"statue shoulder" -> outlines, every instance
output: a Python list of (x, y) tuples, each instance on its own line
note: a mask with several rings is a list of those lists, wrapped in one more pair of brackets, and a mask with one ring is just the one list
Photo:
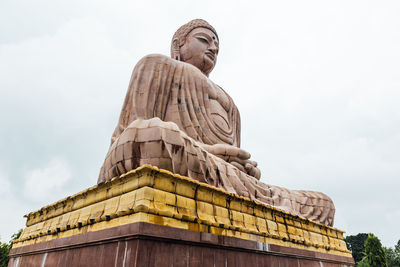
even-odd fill
[(150, 54), (145, 56), (135, 65), (138, 66), (150, 64), (171, 64), (175, 64), (178, 62), (167, 56), (160, 54)]
[(179, 66), (184, 67), (187, 71), (196, 76), (205, 78), (209, 80), (198, 68), (188, 63), (176, 60), (170, 57), (160, 54), (149, 54), (144, 57), (137, 63), (135, 68), (149, 67), (151, 68), (156, 65), (169, 65), (174, 67), (178, 67)]

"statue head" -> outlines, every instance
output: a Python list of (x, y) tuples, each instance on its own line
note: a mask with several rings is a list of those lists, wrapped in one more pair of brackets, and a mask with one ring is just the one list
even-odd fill
[(171, 49), (171, 58), (194, 65), (199, 69), (200, 69), (207, 77), (215, 66), (219, 49), (219, 41), (218, 36), (214, 28), (204, 20), (200, 19), (195, 19), (180, 27), (175, 33), (172, 40)]

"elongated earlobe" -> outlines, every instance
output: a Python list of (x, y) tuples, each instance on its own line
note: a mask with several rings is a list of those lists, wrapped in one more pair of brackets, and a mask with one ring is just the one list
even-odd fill
[(172, 58), (176, 60), (180, 61), (179, 41), (178, 39), (174, 39), (172, 42)]

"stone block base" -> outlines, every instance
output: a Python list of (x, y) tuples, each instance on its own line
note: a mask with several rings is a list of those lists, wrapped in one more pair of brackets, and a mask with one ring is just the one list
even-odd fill
[(253, 266), (257, 267), (270, 266), (290, 267), (294, 266), (315, 267), (353, 266), (353, 258), (347, 257), (259, 242), (195, 231), (174, 228), (146, 223), (139, 222), (98, 231), (86, 233), (21, 247), (13, 248), (10, 253), (11, 259), (8, 267), (34, 267), (38, 266), (45, 267), (65, 267), (70, 266), (79, 267), (126, 266), (161, 267), (166, 266), (202, 267), (227, 266), (232, 267)]

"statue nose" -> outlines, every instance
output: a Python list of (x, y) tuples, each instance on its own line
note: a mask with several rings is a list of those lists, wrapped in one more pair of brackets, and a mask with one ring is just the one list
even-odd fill
[(215, 54), (217, 54), (218, 48), (213, 42), (208, 49), (209, 50)]

